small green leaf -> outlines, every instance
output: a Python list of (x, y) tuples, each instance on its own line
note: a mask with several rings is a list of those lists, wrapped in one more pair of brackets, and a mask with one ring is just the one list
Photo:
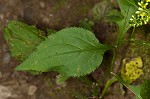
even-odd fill
[(131, 85), (127, 85), (127, 88), (133, 92), (136, 96), (136, 99), (143, 99), (140, 94), (141, 90), (141, 85), (137, 85), (135, 86)]
[(130, 85), (125, 82), (120, 76), (113, 73), (112, 73), (120, 83), (126, 87), (135, 94), (138, 99), (142, 99), (141, 95), (140, 94), (141, 86), (140, 85), (136, 86)]
[(93, 33), (87, 30), (81, 28), (77, 28), (73, 27), (75, 28), (67, 28), (57, 32), (56, 33), (51, 35), (37, 47), (37, 50), (31, 54), (29, 58), (25, 60), (22, 64), (17, 67), (16, 70), (32, 70), (44, 72), (51, 71), (56, 71), (60, 73), (61, 80), (71, 76), (77, 77), (78, 76), (82, 76), (90, 73), (96, 69), (100, 64), (102, 61), (104, 52), (112, 47), (110, 46), (104, 45), (99, 43), (99, 42), (96, 38)]
[(125, 80), (124, 82), (123, 79), (118, 76), (120, 75), (117, 75), (113, 73), (112, 73), (120, 83), (126, 87), (130, 90), (136, 95), (136, 99), (149, 99), (150, 97), (150, 80), (143, 81), (145, 82), (140, 85), (135, 85), (137, 86), (130, 85), (126, 83), (125, 84)]
[(92, 9), (92, 12), (94, 20), (100, 20), (105, 18), (109, 11), (109, 10), (113, 8), (110, 2), (110, 0), (101, 0), (100, 2), (95, 5)]
[(106, 17), (108, 21), (113, 22), (117, 22), (123, 20), (124, 17), (123, 16), (120, 11), (116, 10), (113, 10), (109, 11), (109, 13)]
[(146, 80), (142, 85), (142, 86), (140, 94), (143, 99), (150, 99), (150, 80)]
[(51, 29), (47, 29), (47, 34), (48, 36), (53, 34), (57, 32), (56, 30)]
[(79, 23), (79, 27), (92, 31), (92, 30), (94, 23), (94, 22), (87, 19), (82, 19), (84, 20), (80, 20)]
[(45, 36), (43, 36), (43, 31), (40, 30), (33, 26), (29, 26), (26, 24), (16, 21), (10, 21), (9, 20), (8, 25), (5, 29), (4, 27), (4, 37), (6, 40), (10, 49), (12, 56), (13, 56), (18, 59), (18, 60), (23, 61), (32, 53), (40, 42), (45, 39)]
[[(133, 14), (133, 12), (136, 12), (134, 11), (138, 9), (138, 6), (136, 5), (134, 0), (118, 0), (119, 6), (121, 10), (121, 12), (122, 12), (124, 16), (128, 16), (128, 13), (131, 13)], [(130, 12), (129, 10), (130, 8)], [(130, 15), (131, 15), (132, 14), (130, 14)]]

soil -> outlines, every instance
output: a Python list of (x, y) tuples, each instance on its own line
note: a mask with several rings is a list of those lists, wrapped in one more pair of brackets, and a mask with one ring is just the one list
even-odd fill
[[(3, 37), (2, 28), (7, 25), (8, 20), (18, 20), (27, 24), (34, 25), (40, 29), (44, 30), (44, 31), (48, 28), (52, 29), (59, 30), (66, 27), (74, 26), (78, 26), (80, 21), (86, 18), (91, 19), (93, 18), (92, 13), (92, 8), (102, 0), (0, 0), (0, 25), (1, 23), (0, 32), (0, 89), (0, 99), (98, 99), (98, 97), (92, 95), (93, 89), (94, 84), (90, 82), (100, 82), (100, 86), (98, 86), (99, 95), (102, 90), (107, 80), (108, 79), (103, 76), (107, 74), (106, 69), (110, 67), (106, 66), (106, 64), (109, 64), (107, 60), (111, 60), (112, 52), (107, 52), (104, 58), (103, 65), (94, 72), (86, 76), (90, 81), (89, 83), (81, 78), (71, 78), (62, 84), (56, 84), (56, 76), (59, 75), (55, 72), (44, 73), (40, 75), (35, 76), (25, 72), (14, 71), (14, 69), (20, 62), (13, 58), (10, 53), (6, 42)], [(97, 21), (94, 26), (93, 30), (97, 38), (103, 43), (111, 44), (115, 40), (117, 35), (115, 31), (117, 26), (111, 24), (103, 23), (103, 21)], [(126, 91), (126, 94), (121, 94), (120, 87), (119, 83), (115, 83), (115, 84), (111, 86), (109, 91), (103, 99), (134, 99), (135, 97), (130, 91)], [(112, 2), (114, 0), (110, 0), (113, 6), (115, 7), (117, 6), (116, 2)], [(119, 66), (120, 59), (115, 62)]]

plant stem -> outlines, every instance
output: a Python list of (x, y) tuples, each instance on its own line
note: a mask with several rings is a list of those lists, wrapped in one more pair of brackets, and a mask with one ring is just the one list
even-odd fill
[(117, 50), (118, 47), (116, 46), (113, 51), (113, 57), (111, 63), (110, 73), (111, 72), (112, 72), (115, 60), (116, 56)]
[(134, 26), (131, 34), (130, 39), (131, 40), (132, 39), (135, 31), (135, 27)]
[(117, 81), (117, 79), (113, 76), (111, 79), (106, 82), (105, 87), (102, 92), (102, 93), (100, 97), (100, 99), (106, 94), (109, 88), (113, 83)]

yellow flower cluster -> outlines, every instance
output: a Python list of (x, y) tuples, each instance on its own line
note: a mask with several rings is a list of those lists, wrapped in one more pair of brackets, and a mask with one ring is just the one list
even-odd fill
[(150, 18), (150, 17), (147, 10), (149, 9), (147, 9), (148, 3), (149, 1), (150, 3), (150, 0), (146, 0), (146, 2), (143, 1), (139, 2), (138, 3), (139, 7), (137, 11), (136, 11), (134, 16), (133, 14), (131, 18), (130, 19), (130, 25), (134, 27), (137, 27), (141, 25), (146, 24), (149, 22)]
[(142, 66), (143, 68), (143, 63), (141, 57), (138, 57), (133, 59), (129, 61), (128, 60), (130, 59), (124, 59), (123, 61), (123, 65), (121, 71), (121, 76), (122, 78), (125, 82), (130, 84), (131, 83), (140, 77), (143, 73)]
[(150, 2), (150, 0), (146, 0), (146, 2)]

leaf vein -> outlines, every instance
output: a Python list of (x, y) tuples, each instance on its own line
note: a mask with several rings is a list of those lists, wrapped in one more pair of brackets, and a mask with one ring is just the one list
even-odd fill
[(75, 37), (75, 38), (80, 40), (81, 41), (86, 43), (96, 48), (96, 46), (87, 41), (84, 40), (78, 37)]

